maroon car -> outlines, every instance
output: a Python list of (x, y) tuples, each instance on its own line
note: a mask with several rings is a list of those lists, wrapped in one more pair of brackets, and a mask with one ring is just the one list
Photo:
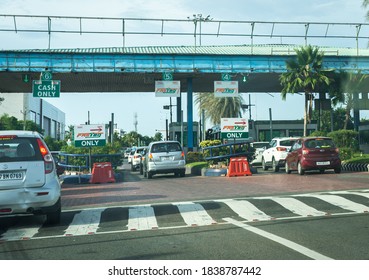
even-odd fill
[(299, 175), (303, 175), (307, 170), (317, 170), (323, 173), (328, 169), (333, 169), (335, 173), (341, 173), (341, 161), (339, 155), (339, 151), (336, 147), (332, 139), (328, 137), (302, 137), (304, 138), (299, 138), (291, 148), (286, 158), (285, 167), (285, 171), (289, 174), (293, 171), (297, 171)]

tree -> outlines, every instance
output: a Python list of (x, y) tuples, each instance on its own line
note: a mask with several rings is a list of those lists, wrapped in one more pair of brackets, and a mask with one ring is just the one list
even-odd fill
[(214, 93), (211, 92), (207, 93), (198, 93), (195, 100), (195, 104), (197, 104), (199, 108), (199, 115), (203, 109), (205, 112), (205, 119), (209, 120), (214, 124), (220, 124), (222, 118), (236, 118), (242, 116), (242, 112), (244, 112), (244, 109), (242, 109), (243, 99), (240, 94), (236, 97), (223, 97), (219, 98), (214, 96)]
[(331, 88), (336, 89), (329, 92), (330, 96), (332, 99), (334, 106), (342, 102), (345, 106), (345, 119), (343, 129), (348, 129), (348, 126), (351, 120), (351, 112), (354, 108), (355, 98), (361, 92), (366, 89), (364, 87), (364, 82), (368, 76), (358, 71), (357, 73), (353, 73), (341, 72), (336, 74), (334, 80), (334, 84), (337, 84), (337, 86)]
[(312, 108), (313, 93), (319, 86), (322, 82), (329, 86), (330, 80), (326, 73), (322, 68), (323, 60), (323, 53), (319, 51), (319, 48), (308, 45), (295, 50), (296, 54), (295, 58), (286, 61), (287, 72), (280, 75), (280, 82), (283, 87), (282, 92), (282, 99), (285, 100), (288, 93), (295, 94), (293, 93), (303, 92), (305, 96), (304, 113), (304, 136), (306, 136), (307, 130), (307, 123), (310, 119), (309, 108)]

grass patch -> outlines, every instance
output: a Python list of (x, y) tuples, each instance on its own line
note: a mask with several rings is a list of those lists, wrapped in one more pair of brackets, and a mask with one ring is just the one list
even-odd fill
[(187, 167), (194, 168), (201, 168), (199, 169), (206, 167), (208, 167), (208, 163), (206, 162), (192, 162), (194, 163), (190, 163), (186, 165)]
[(369, 155), (361, 155), (363, 156), (358, 156), (344, 161), (344, 163), (354, 163), (369, 164)]

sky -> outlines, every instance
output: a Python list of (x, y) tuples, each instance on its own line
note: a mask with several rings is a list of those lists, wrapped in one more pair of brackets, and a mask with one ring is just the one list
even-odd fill
[[(88, 17), (141, 18), (170, 19), (186, 19), (195, 15), (202, 14), (205, 18), (208, 14), (212, 20), (253, 21), (357, 23), (368, 23), (365, 17), (366, 11), (362, 6), (362, 0), (309, 0), (305, 1), (293, 0), (195, 0), (176, 0), (172, 1), (152, 0), (62, 0), (0, 0), (0, 14), (9, 15), (81, 16)], [(140, 93), (64, 93), (61, 87), (61, 97), (45, 100), (66, 113), (66, 126), (86, 123), (89, 111), (91, 124), (109, 123), (113, 112), (115, 122), (120, 129), (129, 132), (134, 130), (135, 115), (137, 115), (137, 123), (138, 133), (152, 137), (157, 131), (164, 133), (166, 119), (170, 119), (169, 110), (163, 110), (163, 105), (169, 105), (169, 98), (155, 97), (154, 92)], [(289, 95), (286, 101), (283, 101), (278, 93), (241, 93), (246, 103), (251, 99), (251, 115), (254, 120), (269, 120), (269, 108), (272, 108), (272, 119), (277, 120), (303, 118), (303, 97), (299, 95)], [(67, 39), (61, 35), (53, 35), (51, 42), (51, 48), (120, 47), (122, 43), (121, 37), (108, 40), (103, 36), (91, 38), (86, 35), (77, 35)], [(45, 49), (49, 46), (47, 37), (32, 33), (23, 34), (19, 33), (9, 34), (0, 33), (0, 49), (26, 49), (36, 48)], [(194, 43), (193, 37), (181, 38), (186, 41), (179, 41), (164, 37), (153, 38), (149, 40), (136, 37), (127, 37), (125, 46), (175, 45), (184, 44), (189, 45)], [(240, 43), (237, 39), (227, 38), (202, 39), (202, 45), (231, 45)], [(186, 99), (184, 94), (182, 106), (186, 120)], [(342, 42), (336, 41), (329, 41), (330, 46), (338, 46)], [(173, 107), (173, 120), (176, 120), (175, 107)], [(194, 112), (194, 121), (198, 121), (199, 116)], [(367, 42), (360, 42), (361, 46), (367, 47)], [(93, 26), (93, 28), (103, 28), (107, 26)], [(249, 117), (248, 110), (243, 116)], [(357, 42), (352, 41), (353, 48)]]

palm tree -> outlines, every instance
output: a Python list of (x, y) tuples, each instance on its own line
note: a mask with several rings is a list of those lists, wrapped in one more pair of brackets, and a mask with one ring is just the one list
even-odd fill
[(309, 112), (309, 107), (312, 107), (313, 93), (319, 86), (322, 82), (329, 86), (330, 79), (322, 69), (323, 59), (323, 53), (319, 51), (319, 48), (308, 45), (295, 50), (296, 54), (295, 58), (286, 61), (287, 72), (280, 75), (280, 82), (283, 87), (282, 92), (282, 99), (285, 100), (288, 93), (294, 94), (292, 93), (304, 92), (305, 97), (304, 112), (304, 136), (307, 136), (307, 122), (310, 117)]
[(333, 104), (336, 105), (339, 103), (343, 103), (346, 107), (345, 108), (346, 115), (343, 129), (346, 129), (350, 119), (350, 113), (352, 109), (356, 110), (355, 105), (355, 99), (357, 95), (361, 92), (365, 91), (364, 85), (364, 81), (368, 78), (368, 75), (362, 74), (360, 70), (356, 73), (351, 72), (349, 73), (345, 72), (341, 72), (336, 75), (334, 80), (338, 85), (335, 91), (331, 91), (330, 95), (333, 101)]
[(195, 102), (198, 106), (200, 114), (203, 109), (205, 112), (205, 119), (209, 119), (213, 124), (220, 124), (222, 118), (236, 118), (241, 116), (244, 111), (243, 107), (242, 109), (243, 99), (240, 93), (237, 97), (215, 97), (213, 92), (207, 93), (197, 93), (196, 97)]

